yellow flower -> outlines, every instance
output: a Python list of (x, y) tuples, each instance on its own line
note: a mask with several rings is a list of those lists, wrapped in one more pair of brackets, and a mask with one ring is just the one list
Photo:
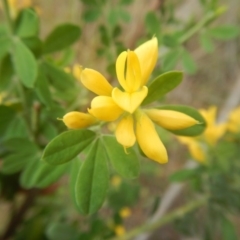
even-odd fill
[(188, 146), (189, 151), (192, 157), (196, 160), (202, 163), (205, 162), (206, 158), (205, 149), (204, 145), (197, 139), (199, 138), (183, 137), (177, 137), (180, 142)]
[(240, 131), (240, 107), (238, 107), (232, 111), (229, 115), (229, 116), (227, 124), (227, 128), (230, 132), (237, 133)]
[(226, 130), (226, 124), (216, 124), (216, 115), (217, 109), (215, 106), (211, 106), (208, 110), (202, 109), (200, 111), (201, 114), (204, 118), (206, 120), (207, 126), (203, 134), (197, 137), (177, 137), (179, 141), (188, 146), (190, 153), (194, 159), (199, 161), (200, 162), (205, 162), (206, 158), (206, 153), (207, 147), (206, 143), (211, 146), (214, 146), (221, 137), (222, 137)]
[(125, 229), (122, 225), (116, 225), (114, 229), (114, 231), (117, 236), (121, 236), (125, 234), (126, 230)]
[(18, 13), (21, 9), (31, 7), (32, 5), (32, 1), (30, 0), (8, 0), (9, 7), (11, 16), (14, 18), (16, 17)]
[(207, 125), (206, 129), (204, 132), (204, 136), (203, 136), (206, 142), (211, 145), (215, 145), (217, 141), (221, 138), (226, 131), (226, 124), (216, 124), (216, 114), (217, 110), (216, 106), (212, 106), (207, 110), (201, 109), (200, 112), (206, 121)]
[(70, 112), (65, 115), (64, 115), (63, 119), (62, 119), (66, 126), (70, 129), (76, 129), (88, 127), (92, 125), (96, 122), (96, 117), (95, 119), (92, 115), (75, 111), (71, 112)]
[(124, 207), (120, 209), (119, 214), (122, 218), (126, 218), (130, 216), (132, 213), (131, 209), (127, 207)]
[(119, 176), (115, 175), (114, 175), (111, 180), (111, 185), (116, 188), (118, 188), (120, 185), (122, 181), (122, 180)]
[(145, 155), (149, 158), (160, 163), (166, 163), (168, 160), (167, 152), (157, 133), (153, 122), (169, 130), (174, 130), (183, 129), (194, 125), (198, 123), (196, 120), (182, 113), (176, 111), (155, 109), (141, 110), (140, 105), (146, 97), (148, 93), (148, 88), (146, 85), (151, 74), (156, 64), (158, 56), (158, 47), (157, 38), (154, 38), (146, 42), (133, 51), (128, 50), (121, 53), (118, 57), (116, 63), (116, 71), (118, 80), (122, 88), (112, 87), (103, 75), (92, 69), (81, 69), (80, 78), (83, 85), (88, 89), (99, 96), (95, 97), (92, 101), (88, 112), (97, 119), (110, 122), (118, 120), (115, 133), (117, 141), (125, 148), (132, 147), (137, 141)]

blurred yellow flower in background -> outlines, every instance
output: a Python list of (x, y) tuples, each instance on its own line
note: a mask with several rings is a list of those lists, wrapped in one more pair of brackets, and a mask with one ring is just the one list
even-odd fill
[(125, 229), (122, 225), (116, 225), (114, 229), (114, 231), (117, 236), (121, 236), (125, 234), (126, 230)]
[(120, 177), (116, 175), (114, 175), (111, 179), (111, 185), (116, 188), (118, 188), (122, 182), (122, 181), (121, 177)]
[(30, 0), (8, 0), (9, 7), (10, 13), (13, 18), (17, 18), (16, 17), (19, 11), (25, 8), (31, 7), (32, 5), (32, 1)]
[(200, 109), (199, 111), (206, 121), (207, 125), (207, 126), (203, 134), (197, 137), (177, 137), (177, 139), (188, 147), (190, 153), (194, 159), (200, 162), (205, 162), (206, 160), (206, 152), (209, 145), (214, 146), (217, 142), (224, 134), (226, 131), (227, 127), (226, 123), (216, 124), (216, 116), (217, 110), (216, 106), (212, 106), (207, 109)]
[(226, 127), (227, 127), (226, 123), (216, 124), (216, 118), (217, 108), (216, 106), (212, 106), (207, 109), (209, 110), (201, 109), (200, 110), (201, 115), (204, 117), (205, 121), (206, 119), (207, 126), (203, 134), (203, 137), (206, 142), (211, 145), (215, 145), (217, 141), (221, 138), (226, 131)]
[(132, 212), (130, 208), (126, 207), (124, 207), (120, 209), (119, 214), (122, 218), (129, 218), (127, 217), (131, 216)]
[(227, 124), (227, 128), (230, 132), (235, 133), (236, 133), (240, 132), (240, 106), (236, 108), (229, 114), (229, 116)]
[[(88, 112), (97, 119), (109, 122), (118, 120), (115, 132), (117, 141), (126, 149), (133, 146), (137, 142), (144, 153), (147, 157), (160, 163), (166, 163), (168, 160), (167, 152), (155, 129), (154, 123), (169, 130), (174, 130), (183, 129), (199, 123), (199, 122), (187, 115), (176, 111), (155, 109), (143, 110), (139, 107), (148, 94), (148, 89), (146, 85), (153, 70), (156, 64), (158, 56), (158, 45), (157, 38), (155, 37), (141, 45), (133, 51), (128, 50), (121, 53), (116, 60), (116, 69), (117, 77), (121, 87), (120, 88), (111, 86), (110, 84), (102, 74), (92, 69), (84, 68), (80, 67), (79, 69), (75, 68), (73, 71), (76, 78), (79, 79), (79, 74), (81, 83), (88, 89), (99, 96), (95, 97), (92, 101)], [(65, 123), (70, 128), (72, 127)]]

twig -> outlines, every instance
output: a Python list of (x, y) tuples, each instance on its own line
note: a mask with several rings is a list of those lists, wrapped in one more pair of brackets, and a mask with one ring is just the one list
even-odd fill
[(180, 218), (185, 215), (185, 214), (194, 210), (206, 204), (208, 200), (208, 197), (206, 196), (198, 200), (193, 201), (189, 203), (184, 206), (177, 209), (163, 217), (164, 218), (159, 219), (153, 223), (145, 224), (141, 225), (140, 227), (136, 228), (131, 231), (127, 232), (124, 236), (117, 237), (112, 239), (113, 240), (129, 240), (145, 231), (151, 231), (156, 229), (178, 218)]

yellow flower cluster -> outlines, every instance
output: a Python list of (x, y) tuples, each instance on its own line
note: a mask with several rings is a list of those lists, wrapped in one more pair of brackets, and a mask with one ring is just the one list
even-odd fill
[(199, 111), (202, 115), (206, 121), (207, 125), (207, 126), (203, 134), (197, 137), (191, 138), (193, 137), (178, 137), (178, 140), (184, 144), (187, 145), (191, 154), (194, 159), (199, 161), (200, 162), (205, 162), (206, 160), (206, 153), (208, 146), (213, 147), (217, 142), (225, 133), (227, 129), (236, 130), (238, 125), (238, 129), (240, 130), (240, 108), (233, 111), (230, 115), (229, 121), (226, 123), (217, 124), (216, 122), (216, 118), (217, 108), (214, 106), (210, 106), (208, 110), (202, 109)]
[(229, 115), (227, 126), (227, 128), (230, 132), (235, 133), (236, 133), (240, 132), (240, 106), (238, 107), (232, 111)]
[(150, 76), (156, 64), (158, 57), (158, 44), (157, 39), (155, 37), (141, 45), (133, 51), (128, 50), (121, 53), (116, 60), (116, 69), (117, 77), (121, 88), (111, 86), (102, 74), (92, 69), (84, 68), (86, 69), (79, 68), (74, 70), (75, 74), (80, 75), (80, 82), (89, 90), (98, 95), (91, 102), (91, 106), (88, 110), (88, 113), (70, 112), (62, 118), (67, 127), (71, 129), (77, 129), (87, 127), (100, 120), (109, 122), (113, 121), (117, 121), (115, 134), (117, 140), (125, 149), (133, 146), (137, 142), (144, 153), (147, 157), (160, 163), (166, 163), (168, 160), (167, 152), (155, 129), (154, 123), (166, 129), (173, 130), (183, 129), (199, 123), (196, 120), (180, 112), (170, 110), (148, 109), (144, 110), (139, 107), (148, 94), (148, 87), (146, 86)]

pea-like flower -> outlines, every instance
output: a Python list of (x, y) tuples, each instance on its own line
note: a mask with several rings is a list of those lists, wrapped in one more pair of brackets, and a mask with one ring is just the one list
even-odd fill
[(233, 109), (229, 115), (227, 124), (227, 128), (230, 132), (235, 133), (236, 133), (240, 132), (240, 107), (236, 107), (238, 108)]
[(207, 126), (203, 134), (197, 137), (178, 137), (178, 140), (184, 144), (188, 146), (190, 152), (193, 158), (200, 162), (206, 162), (206, 152), (209, 146), (212, 147), (216, 144), (219, 139), (223, 136), (226, 131), (226, 127), (227, 127), (226, 123), (216, 124), (216, 116), (217, 110), (216, 106), (212, 106), (208, 108), (210, 109), (203, 109), (199, 110), (199, 111), (206, 121), (207, 125)]
[[(115, 133), (117, 141), (126, 149), (133, 146), (137, 142), (144, 153), (147, 157), (160, 163), (166, 163), (168, 160), (167, 152), (155, 129), (154, 123), (168, 130), (177, 130), (186, 128), (198, 124), (198, 121), (184, 114), (177, 111), (154, 109), (141, 109), (140, 105), (146, 97), (148, 93), (147, 83), (152, 72), (156, 64), (158, 56), (158, 43), (155, 37), (141, 45), (133, 51), (128, 50), (121, 53), (118, 57), (116, 63), (116, 72), (120, 87), (115, 87), (111, 86), (104, 76), (95, 70), (86, 68), (81, 70), (80, 79), (81, 83), (89, 90), (98, 95), (92, 101), (88, 112), (97, 119), (108, 122), (113, 121), (118, 121)], [(71, 128), (66, 122), (64, 123)]]

